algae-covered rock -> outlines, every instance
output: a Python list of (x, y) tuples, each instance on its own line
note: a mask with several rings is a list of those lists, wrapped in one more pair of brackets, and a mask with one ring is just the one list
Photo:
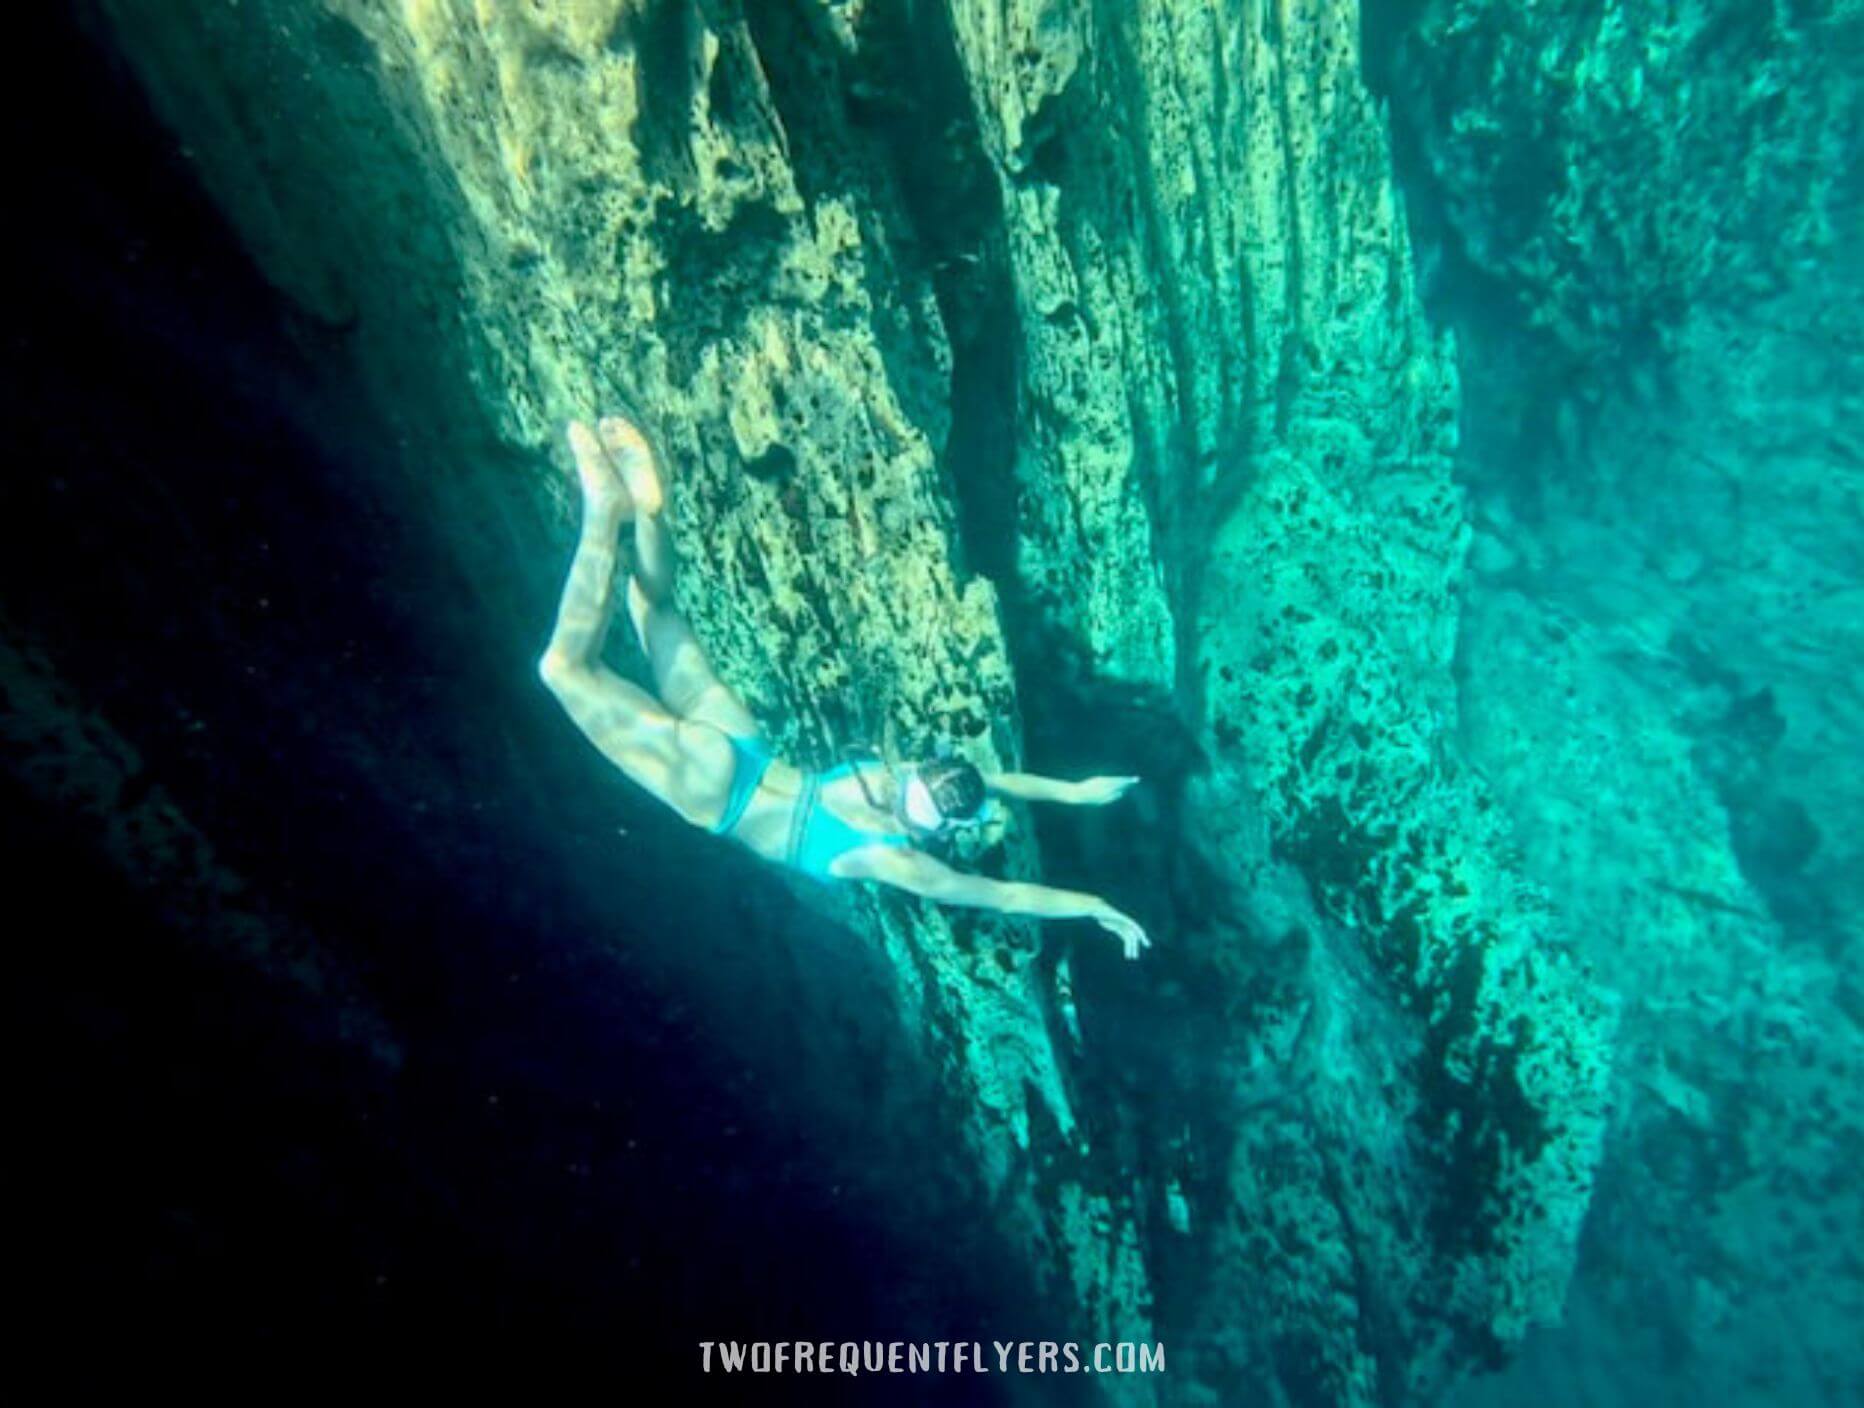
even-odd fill
[[(1147, 749), (1150, 795), (1119, 821), (1017, 818), (976, 862), (1018, 876), (1067, 859), (1102, 883), (1135, 885), (1159, 946), (1142, 969), (1034, 958), (1028, 929), (870, 894), (806, 892), (877, 947), (938, 1098), (932, 1112), (879, 1104), (875, 1120), (940, 1119), (952, 1168), (981, 1188), (1003, 1240), (1051, 1295), (1044, 1313), (1082, 1338), (1166, 1340), (1176, 1375), (1107, 1390), (1128, 1399), (1386, 1402), (1493, 1361), (1559, 1307), (1598, 1147), (1608, 1018), (1512, 854), (1492, 793), (1457, 760), (1453, 662), (1468, 524), (1451, 470), (1458, 397), (1450, 343), (1423, 320), (1383, 113), (1360, 79), (1358, 7), (1342, 0), (1176, 7), (1052, 0), (937, 5), (269, 0), (191, 7), (104, 0), (114, 34), (275, 281), (358, 343), (384, 402), (434, 468), (436, 512), (484, 542), (483, 571), (549, 578), (561, 563), (496, 559), (500, 514), (553, 511), (570, 540), (564, 421), (624, 405), (647, 423), (669, 468), (682, 602), (715, 660), (793, 757), (819, 765), (852, 741), (944, 738), (988, 766), (1024, 762), (1025, 734), (1048, 755)], [(545, 627), (495, 618), (523, 671)]]

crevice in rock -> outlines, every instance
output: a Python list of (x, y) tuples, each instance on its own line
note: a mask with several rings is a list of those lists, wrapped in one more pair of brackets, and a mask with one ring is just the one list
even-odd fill
[(635, 135), (645, 165), (677, 188), (690, 187), (696, 179), (689, 132), (698, 72), (697, 54), (699, 14), (689, 0), (652, 0), (636, 11), (624, 7), (607, 42), (610, 48), (633, 47), (640, 57), (640, 106)]
[(1485, 326), (1493, 330), (1520, 325), (1524, 317), (1519, 290), (1484, 270), (1469, 254), (1464, 236), (1448, 205), (1448, 194), (1436, 180), (1425, 152), (1419, 112), (1430, 99), (1407, 69), (1405, 51), (1412, 27), (1432, 0), (1365, 0), (1361, 10), (1362, 73), (1369, 90), (1386, 105), (1395, 185), (1403, 197), (1403, 209), (1418, 270), (1418, 289), (1426, 311), (1439, 326)]
[(707, 228), (691, 206), (662, 201), (656, 218), (666, 233), (662, 242), (668, 259), (657, 290), (657, 301), (669, 314), (662, 323), (672, 373), (676, 380), (690, 382), (708, 345), (739, 332), (750, 313), (780, 297), (779, 272), (788, 225), (786, 218), (765, 204), (741, 204), (721, 231)]
[[(896, 277), (930, 286), (951, 351), (950, 381), (936, 387), (925, 385), (926, 346), (899, 344), (923, 335), (908, 319), (881, 342), (895, 382), (926, 429), (949, 422), (940, 450), (958, 513), (956, 549), (961, 569), (987, 575), (1003, 594), (1016, 591), (1014, 479), (1018, 321), (1003, 248), (1001, 207), (994, 171), (982, 150), (946, 12), (938, 6), (873, 7), (863, 16), (855, 59), (844, 61), (792, 18), (758, 14), (752, 23), (772, 70), (772, 90), (792, 139), (800, 180), (809, 192), (850, 186), (851, 151), (866, 152), (860, 184), (869, 207), (882, 218)], [(898, 301), (898, 287), (869, 286), (878, 307)], [(818, 131), (831, 110), (841, 116), (834, 139)], [(829, 161), (811, 153), (820, 144), (837, 153)], [(798, 84), (798, 58), (809, 83)]]
[(872, 190), (872, 152), (851, 130), (843, 97), (848, 78), (842, 56), (824, 20), (809, 7), (751, 2), (745, 5), (744, 22), (754, 44), (783, 133), (789, 163), (800, 194), (810, 207), (837, 193), (869, 194)]
[[(896, 30), (876, 33), (877, 49), (890, 57), (894, 71), (876, 75), (884, 85), (909, 95), (907, 107), (888, 111), (881, 124), (917, 245), (934, 289), (951, 350), (950, 425), (941, 456), (959, 516), (960, 568), (987, 576), (1000, 593), (1008, 630), (1021, 618), (1017, 555), (1016, 423), (1019, 407), (1019, 311), (1007, 264), (1001, 200), (994, 171), (981, 146), (946, 12), (940, 7), (924, 7), (895, 16)], [(1012, 659), (1022, 656), (1012, 635)]]

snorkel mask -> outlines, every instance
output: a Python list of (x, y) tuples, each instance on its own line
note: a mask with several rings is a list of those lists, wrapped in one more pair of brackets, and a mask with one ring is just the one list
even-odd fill
[(948, 820), (940, 810), (930, 788), (918, 771), (908, 774), (903, 788), (901, 810), (904, 819), (916, 829), (935, 834), (943, 834), (957, 824)]
[[(894, 760), (897, 755), (893, 749), (843, 749), (844, 759), (860, 758), (879, 764), (895, 776), (899, 789), (895, 799), (881, 799), (869, 787), (864, 770), (857, 767), (853, 773), (871, 805), (885, 810), (890, 800), (897, 817), (916, 833), (937, 840), (947, 840), (958, 834), (980, 830), (999, 818), (997, 801), (985, 795), (970, 816), (947, 815), (925, 773), (957, 764), (974, 773), (975, 769), (957, 754), (949, 739), (941, 737), (933, 741), (931, 760), (919, 766), (905, 766)], [(892, 731), (889, 724), (889, 744)]]
[(900, 795), (900, 816), (915, 830), (939, 838), (948, 838), (958, 833), (976, 831), (988, 825), (996, 816), (995, 800), (984, 798), (970, 816), (950, 816), (941, 807), (933, 788), (926, 780), (922, 770), (916, 768), (905, 772)]

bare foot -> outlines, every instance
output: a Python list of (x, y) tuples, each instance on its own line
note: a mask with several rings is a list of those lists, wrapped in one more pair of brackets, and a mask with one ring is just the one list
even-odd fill
[(661, 480), (651, 447), (642, 432), (624, 417), (610, 416), (599, 420), (598, 432), (610, 458), (619, 469), (631, 500), (638, 510), (649, 515), (659, 514), (665, 504)]
[(587, 507), (593, 512), (608, 512), (629, 518), (633, 511), (633, 500), (619, 470), (595, 434), (580, 420), (571, 420), (567, 434)]

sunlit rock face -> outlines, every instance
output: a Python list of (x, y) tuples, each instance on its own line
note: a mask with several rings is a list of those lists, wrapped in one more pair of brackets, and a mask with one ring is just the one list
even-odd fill
[[(1158, 945), (1142, 967), (1121, 966), (1097, 935), (1033, 930), (855, 891), (805, 893), (879, 953), (928, 1098), (874, 1093), (876, 1138), (937, 1120), (949, 1176), (974, 1184), (1056, 1325), (1099, 1339), (1164, 1339), (1174, 1356), (1170, 1383), (1123, 1380), (1114, 1394), (1191, 1401), (1392, 1402), (1498, 1361), (1561, 1304), (1593, 1178), (1607, 1092), (1608, 1005), (1571, 960), (1572, 926), (1514, 854), (1508, 793), (1467, 766), (1455, 670), (1472, 516), (1455, 472), (1459, 383), (1450, 339), (1424, 316), (1384, 111), (1362, 81), (1358, 7), (1324, 0), (1173, 7), (1107, 3), (524, 4), (278, 0), (190, 7), (104, 3), (115, 38), (276, 284), (357, 346), (383, 409), (432, 471), (434, 510), (472, 550), (478, 584), (552, 578), (561, 559), (500, 560), (502, 514), (547, 509), (574, 531), (563, 422), (624, 406), (648, 425), (668, 466), (683, 604), (718, 663), (793, 757), (821, 765), (851, 742), (947, 740), (982, 764), (1145, 772), (1148, 788), (1120, 814), (1013, 819), (968, 859), (988, 871), (1101, 887), (1149, 923)], [(819, 1044), (809, 933), (784, 930), (747, 960), (794, 970), (795, 1002), (758, 1016)], [(489, 610), (521, 672), (544, 629)]]

